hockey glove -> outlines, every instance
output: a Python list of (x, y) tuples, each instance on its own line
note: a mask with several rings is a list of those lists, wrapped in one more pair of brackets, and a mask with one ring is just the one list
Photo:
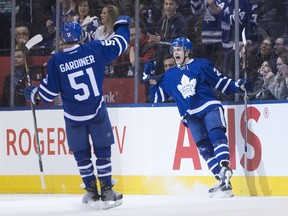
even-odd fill
[(142, 77), (143, 81), (148, 81), (153, 78), (154, 78), (155, 74), (156, 66), (156, 60), (154, 59), (151, 60), (145, 63), (144, 67), (143, 78)]
[(38, 93), (39, 91), (37, 86), (29, 86), (24, 89), (24, 95), (27, 101), (33, 103), (34, 105), (38, 105), (40, 101), (40, 98)]
[(131, 20), (130, 16), (126, 16), (122, 15), (121, 17), (120, 15), (116, 21), (113, 26), (113, 29), (115, 32), (117, 28), (122, 25), (126, 25), (128, 26), (130, 24)]
[(237, 80), (235, 84), (235, 85), (237, 88), (239, 93), (243, 93), (246, 89), (246, 91), (251, 91), (249, 92), (253, 91), (253, 84), (251, 79), (247, 78), (243, 78), (238, 80)]

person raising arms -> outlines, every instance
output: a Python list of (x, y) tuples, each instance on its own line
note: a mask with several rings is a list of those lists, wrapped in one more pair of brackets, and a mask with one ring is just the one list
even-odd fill
[[(104, 99), (102, 90), (104, 78), (104, 72), (105, 66), (127, 49), (130, 38), (129, 26), (131, 18), (127, 16), (119, 16), (114, 25), (115, 35), (109, 40), (95, 40), (81, 45), (81, 28), (80, 24), (74, 21), (65, 23), (64, 27), (61, 32), (62, 37), (65, 47), (63, 51), (57, 53), (51, 57), (47, 64), (47, 76), (41, 80), (39, 87), (35, 86), (26, 87), (24, 92), (26, 100), (36, 104), (40, 100), (46, 103), (51, 103), (60, 93), (62, 99), (68, 146), (74, 157), (81, 177), (84, 183), (87, 193), (83, 196), (82, 203), (90, 205), (101, 200), (104, 205), (104, 209), (115, 207), (122, 204), (122, 194), (115, 192), (112, 188), (114, 184), (112, 178), (111, 145), (115, 143), (111, 124)], [(94, 166), (92, 160), (92, 148), (96, 158), (96, 166), (101, 193), (98, 193), (97, 182), (94, 172)], [(93, 144), (90, 144), (89, 137), (91, 138)]]

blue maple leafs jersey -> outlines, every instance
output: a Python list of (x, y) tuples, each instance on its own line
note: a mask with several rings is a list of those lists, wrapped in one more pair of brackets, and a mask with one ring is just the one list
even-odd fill
[(195, 114), (200, 114), (209, 108), (216, 106), (222, 106), (213, 89), (214, 88), (226, 94), (239, 93), (239, 87), (236, 81), (222, 75), (213, 65), (208, 59), (191, 59), (185, 66), (176, 66), (167, 70), (163, 75), (156, 85), (151, 86), (150, 93), (152, 102), (156, 103), (165, 101), (167, 98), (167, 94), (173, 97), (177, 105), (179, 112), (182, 117), (186, 114), (194, 115)]
[(51, 102), (61, 93), (65, 119), (73, 123), (83, 123), (88, 122), (95, 117), (100, 107), (105, 105), (102, 88), (104, 79), (104, 72), (105, 66), (127, 49), (129, 43), (130, 33), (128, 27), (123, 25), (117, 28), (114, 36), (109, 40), (97, 40), (81, 45), (76, 45), (70, 49), (66, 49), (62, 52), (56, 54), (47, 62), (47, 77), (40, 81), (39, 93), (41, 100), (47, 103)]

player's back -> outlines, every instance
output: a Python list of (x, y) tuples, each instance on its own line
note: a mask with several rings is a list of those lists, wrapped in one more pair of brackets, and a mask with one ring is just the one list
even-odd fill
[(103, 84), (105, 63), (102, 58), (93, 51), (85, 46), (79, 46), (78, 48), (71, 51), (61, 53), (61, 58), (58, 58), (55, 63), (58, 66), (60, 81), (63, 85), (61, 88), (61, 93), (65, 95), (68, 99), (75, 103), (80, 102), (88, 102), (95, 99), (95, 97), (102, 96), (102, 92), (100, 92)]
[(63, 106), (65, 119), (66, 119), (72, 122), (81, 123), (92, 120), (97, 114), (99, 109), (105, 105), (103, 96), (102, 87), (104, 78), (105, 66), (123, 53), (127, 49), (129, 44), (130, 32), (128, 26), (130, 22), (130, 17), (124, 16), (119, 16), (113, 27), (115, 32), (114, 36), (109, 40), (95, 40), (83, 45), (78, 44), (81, 32), (75, 23), (68, 23), (65, 30), (61, 32), (63, 41), (67, 44), (66, 48), (63, 51), (56, 54), (47, 62), (47, 75), (41, 82), (39, 89), (39, 96), (44, 103), (51, 103), (58, 95), (60, 93), (62, 97)]
[[(103, 102), (103, 95), (102, 88), (104, 77), (104, 68), (108, 60), (104, 58), (100, 54), (100, 52), (95, 51), (97, 44), (95, 41), (95, 43), (80, 45), (82, 46), (77, 45), (70, 49), (67, 49), (63, 52), (58, 53), (48, 62), (47, 69), (49, 72), (49, 77), (41, 82), (44, 87), (50, 91), (55, 93), (60, 92), (62, 98), (64, 111), (68, 114), (69, 112), (70, 119), (76, 119), (76, 116), (90, 116), (95, 114)], [(102, 50), (99, 45), (98, 50)]]

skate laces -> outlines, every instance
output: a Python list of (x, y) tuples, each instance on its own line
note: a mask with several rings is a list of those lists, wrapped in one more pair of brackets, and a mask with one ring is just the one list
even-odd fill
[(110, 186), (108, 186), (104, 188), (101, 188), (101, 200), (104, 201), (114, 201), (122, 199), (123, 195), (117, 192), (112, 189), (113, 185)]
[(230, 181), (230, 179), (233, 173), (231, 169), (228, 167), (224, 167), (226, 166), (222, 167), (219, 174), (220, 180), (224, 183), (225, 183), (226, 188), (229, 188), (231, 184)]

